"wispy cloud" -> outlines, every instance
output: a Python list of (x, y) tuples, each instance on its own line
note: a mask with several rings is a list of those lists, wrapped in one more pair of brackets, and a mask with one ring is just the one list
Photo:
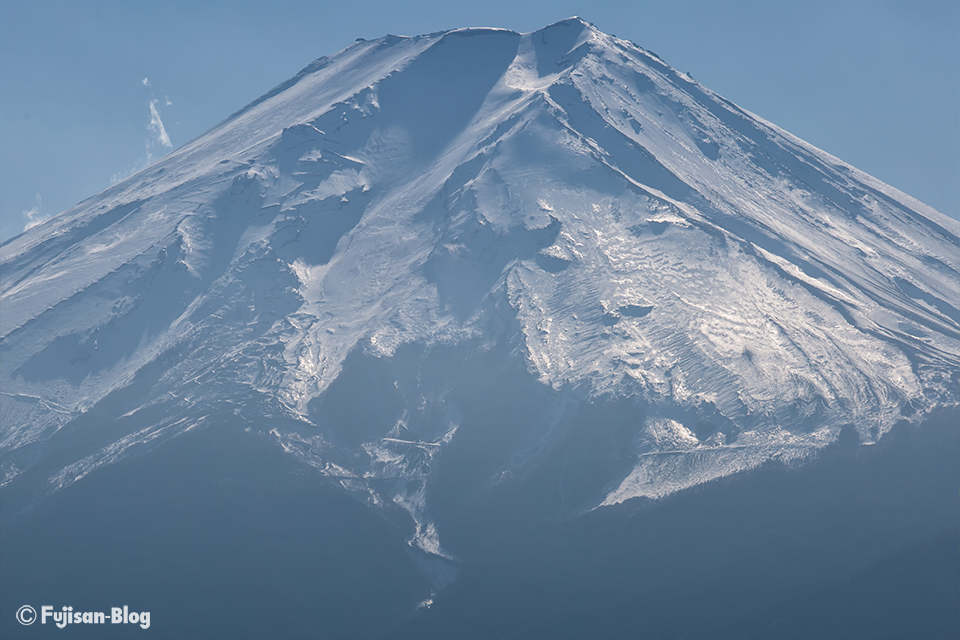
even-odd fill
[(111, 177), (111, 186), (120, 182), (146, 166), (146, 161), (142, 160), (128, 169), (114, 172)]
[(148, 77), (143, 77), (138, 84), (146, 89), (149, 93), (148, 107), (149, 111), (149, 120), (146, 126), (147, 134), (144, 140), (145, 155), (130, 167), (113, 173), (111, 177), (111, 185), (118, 183), (149, 165), (159, 156), (163, 155), (164, 151), (156, 152), (164, 148), (172, 149), (173, 145), (161, 116), (161, 108), (171, 107), (173, 103), (166, 95), (161, 99), (156, 97), (153, 86)]
[(42, 212), (42, 203), (41, 196), (37, 194), (32, 208), (23, 212), (22, 215), (25, 222), (24, 231), (28, 230), (40, 224), (50, 218), (51, 216)]
[(152, 99), (149, 104), (151, 118), (147, 128), (154, 136), (153, 144), (158, 144), (165, 147), (172, 148), (172, 144), (163, 124), (157, 105), (158, 99)]

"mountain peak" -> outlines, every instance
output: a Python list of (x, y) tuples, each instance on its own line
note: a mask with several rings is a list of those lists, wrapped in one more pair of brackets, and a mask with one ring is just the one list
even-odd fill
[[(958, 223), (734, 106), (624, 42), (600, 49), (586, 45), (606, 36), (577, 17), (525, 34), (486, 29), (457, 30), (423, 37), (361, 42), (322, 60), (189, 144), (109, 190), (6, 243), (2, 259), (4, 424), (4, 481), (41, 496), (80, 480), (93, 470), (209, 423), (242, 425), (328, 477), (349, 478), (350, 490), (376, 504), (402, 504), (416, 523), (415, 547), (445, 558), (432, 525), (431, 486), (471, 495), (531, 477), (558, 463), (590, 466), (589, 479), (549, 497), (560, 510), (583, 511), (641, 496), (658, 497), (771, 460), (801, 460), (854, 429), (861, 443), (874, 443), (896, 424), (958, 400)], [(109, 429), (86, 431), (91, 414)]]
[(545, 32), (560, 29), (571, 29), (588, 30), (599, 32), (596, 26), (578, 16), (571, 16), (571, 17), (552, 23), (534, 32), (536, 33)]

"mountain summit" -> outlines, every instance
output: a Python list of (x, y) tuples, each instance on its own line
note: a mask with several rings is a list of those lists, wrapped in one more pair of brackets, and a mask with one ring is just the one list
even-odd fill
[(572, 517), (640, 498), (655, 499), (773, 461), (797, 464), (833, 443), (876, 444), (898, 423), (921, 423), (931, 411), (958, 405), (960, 224), (738, 107), (663, 62), (658, 56), (573, 17), (528, 34), (481, 28), (359, 42), (316, 62), (203, 135), (137, 174), (2, 245), (2, 466), (8, 513), (20, 513), (120, 462), (127, 467), (201, 429), (249, 435), (285, 453), (291, 464), (327, 478), (401, 528), (438, 587), (460, 553), (445, 544), (444, 526), (496, 495), (510, 495), (544, 517)]

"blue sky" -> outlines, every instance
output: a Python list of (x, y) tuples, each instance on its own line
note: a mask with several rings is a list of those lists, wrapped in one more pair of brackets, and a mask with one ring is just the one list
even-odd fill
[(634, 41), (732, 101), (954, 217), (960, 219), (960, 1), (913, 0), (909, 2), (792, 0), (548, 1), (375, 1), (234, 0), (181, 2), (157, 0), (0, 0), (0, 238), (13, 237), (29, 222), (61, 212), (169, 151), (161, 137), (161, 127), (174, 148), (197, 136), (316, 59), (343, 48), (358, 37), (373, 39), (389, 33), (412, 35), (463, 26), (495, 26), (527, 32), (576, 14), (607, 32)]

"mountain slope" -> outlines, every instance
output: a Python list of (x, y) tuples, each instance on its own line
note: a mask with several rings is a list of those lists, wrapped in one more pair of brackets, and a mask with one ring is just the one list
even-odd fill
[(14, 515), (115, 462), (136, 458), (192, 430), (224, 425), (260, 436), (397, 522), (438, 587), (446, 583), (455, 553), (442, 544), (444, 524), (494, 490), (529, 494), (533, 513), (570, 516), (639, 497), (656, 498), (775, 460), (794, 464), (840, 438), (872, 445), (900, 421), (920, 423), (932, 410), (958, 406), (960, 224), (732, 104), (640, 48), (572, 18), (527, 35), (493, 29), (462, 29), (423, 36), (362, 41), (318, 62), (200, 137), (129, 179), (3, 245), (0, 331), (3, 492)]

